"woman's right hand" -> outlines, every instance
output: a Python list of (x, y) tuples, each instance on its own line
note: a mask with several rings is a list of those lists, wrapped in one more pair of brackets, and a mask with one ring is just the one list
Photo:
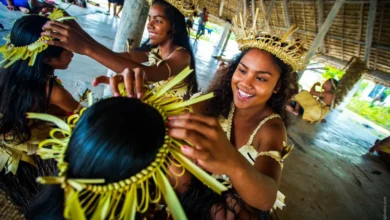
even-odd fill
[(114, 76), (110, 77), (104, 76), (100, 76), (95, 78), (92, 83), (93, 86), (96, 86), (100, 84), (105, 84), (110, 85), (113, 96), (120, 96), (119, 85), (120, 83), (124, 83), (126, 92), (128, 97), (135, 98), (141, 98), (144, 93), (144, 85), (145, 81), (147, 81), (144, 73), (142, 69), (140, 68), (136, 68), (132, 70), (126, 68), (123, 72)]
[(61, 23), (56, 21), (49, 21), (41, 28), (45, 31), (40, 34), (42, 35), (51, 37), (60, 41), (53, 40), (47, 41), (48, 44), (54, 46), (62, 47), (73, 52), (85, 55), (87, 55), (90, 50), (93, 46), (94, 41), (90, 40), (86, 33), (80, 29), (76, 22)]

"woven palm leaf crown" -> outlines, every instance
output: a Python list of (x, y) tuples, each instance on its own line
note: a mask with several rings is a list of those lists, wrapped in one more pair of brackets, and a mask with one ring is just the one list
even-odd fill
[[(199, 0), (164, 0), (168, 3), (177, 9), (186, 17), (192, 15), (195, 11), (196, 13), (197, 5)], [(152, 4), (154, 0), (147, 0), (150, 6)]]
[(306, 63), (306, 56), (307, 50), (303, 47), (304, 43), (300, 40), (294, 40), (290, 41), (288, 39), (297, 29), (293, 24), (288, 31), (284, 35), (280, 36), (260, 30), (256, 25), (257, 18), (259, 13), (259, 9), (257, 9), (252, 23), (252, 27), (247, 28), (247, 22), (245, 17), (243, 20), (243, 16), (240, 12), (239, 17), (236, 15), (233, 19), (233, 25), (232, 30), (236, 36), (236, 40), (239, 46), (239, 49), (242, 51), (252, 48), (257, 48), (268, 52), (276, 56), (291, 67), (295, 71), (299, 71), (305, 69)]
[[(37, 55), (48, 48), (48, 44), (44, 42), (46, 41), (53, 40), (53, 38), (46, 36), (42, 36), (33, 43), (29, 45), (21, 46), (14, 46), (10, 40), (10, 35), (4, 40), (8, 41), (4, 45), (0, 46), (0, 52), (3, 56), (3, 60), (0, 63), (0, 65), (4, 65), (4, 69), (10, 66), (15, 62), (19, 60), (25, 60), (29, 59), (28, 66), (33, 66), (35, 62)], [(73, 20), (76, 18), (69, 16), (65, 16), (64, 10), (57, 8), (55, 8), (50, 15), (46, 16), (51, 20), (61, 22), (65, 20)], [(28, 14), (24, 16), (29, 16)]]
[[(104, 179), (83, 179), (67, 178), (68, 163), (72, 161), (65, 161), (65, 156), (72, 132), (83, 111), (79, 114), (68, 117), (67, 122), (50, 115), (34, 113), (29, 113), (28, 118), (50, 121), (58, 126), (50, 132), (50, 138), (40, 143), (38, 153), (43, 159), (56, 159), (59, 175), (55, 177), (41, 177), (37, 180), (43, 184), (60, 184), (65, 191), (64, 218), (81, 220), (91, 216), (91, 219), (134, 219), (137, 212), (142, 213), (148, 211), (150, 203), (157, 203), (163, 198), (171, 213), (173, 218), (177, 220), (187, 219), (182, 207), (175, 193), (166, 176), (170, 175), (181, 176), (187, 170), (220, 195), (227, 188), (194, 164), (182, 154), (180, 148), (184, 143), (171, 137), (166, 134), (163, 146), (160, 147), (154, 161), (148, 166), (134, 175), (120, 181), (107, 184)], [(213, 97), (212, 93), (204, 95), (185, 101), (180, 97), (167, 95), (167, 91), (184, 80), (192, 71), (188, 67), (165, 85), (146, 92), (141, 101), (155, 108), (161, 115), (166, 123), (170, 116), (186, 113), (191, 105)], [(182, 174), (173, 174), (167, 171), (170, 165), (184, 168)], [(122, 95), (127, 95), (122, 84), (120, 90)]]

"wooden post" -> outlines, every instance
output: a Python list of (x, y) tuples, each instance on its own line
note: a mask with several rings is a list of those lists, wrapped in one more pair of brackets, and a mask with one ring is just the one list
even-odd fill
[(378, 0), (371, 0), (370, 3), (369, 13), (368, 17), (366, 33), (366, 37), (365, 52), (364, 61), (368, 67), (369, 65), (369, 60), (372, 44), (374, 27), (375, 23), (376, 12)]
[(214, 57), (222, 56), (222, 54), (225, 49), (231, 33), (231, 28), (232, 26), (230, 22), (225, 21), (225, 23), (223, 26), (223, 31), (222, 33), (218, 44), (214, 51), (213, 56)]
[(219, 17), (222, 17), (223, 13), (224, 5), (224, 0), (221, 0), (219, 10)]
[[(122, 52), (127, 51), (127, 39), (131, 39), (134, 40), (133, 47), (138, 47), (140, 43), (142, 37), (148, 14), (149, 9), (149, 5), (147, 1), (131, 0), (125, 0), (124, 3), (123, 10), (120, 21), (115, 38), (113, 49), (113, 51), (118, 52)], [(106, 86), (103, 96), (106, 97), (111, 95), (110, 87)], [(108, 69), (107, 75), (109, 77), (114, 75), (118, 73), (116, 73)]]
[(312, 45), (307, 54), (306, 61), (309, 62), (312, 57), (316, 54), (316, 51), (324, 40), (324, 38), (330, 28), (330, 27), (338, 13), (342, 5), (344, 4), (345, 0), (336, 0), (324, 23), (323, 24), (320, 29), (319, 32), (314, 40)]
[(126, 45), (127, 39), (133, 39), (136, 43), (138, 40), (138, 44), (133, 44), (133, 47), (138, 47), (143, 33), (147, 18), (149, 9), (148, 1), (127, 0), (124, 3), (123, 10), (119, 26), (116, 35), (114, 43), (113, 50), (117, 52), (122, 52), (127, 50)]

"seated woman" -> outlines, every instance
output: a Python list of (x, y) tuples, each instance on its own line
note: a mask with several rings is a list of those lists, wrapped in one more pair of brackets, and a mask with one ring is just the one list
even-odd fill
[(0, 0), (6, 7), (7, 5), (7, 9), (14, 11), (15, 10), (19, 10), (23, 12), (25, 14), (33, 13), (37, 13), (41, 12), (44, 8), (50, 9), (54, 8), (54, 6), (45, 2), (43, 2), (36, 0)]
[(19, 18), (13, 25), (8, 43), (0, 48), (4, 59), (1, 63), (0, 74), (0, 186), (11, 200), (23, 213), (31, 198), (41, 187), (35, 183), (35, 178), (39, 175), (43, 175), (51, 170), (51, 165), (34, 156), (38, 143), (45, 137), (50, 126), (26, 119), (26, 113), (30, 111), (54, 113), (65, 116), (69, 112), (73, 112), (79, 108), (79, 104), (66, 89), (59, 84), (53, 72), (57, 69), (66, 69), (71, 61), (73, 56), (72, 52), (59, 47), (51, 46), (42, 43), (41, 32), (42, 26), (50, 19), (39, 15), (30, 15)]
[[(227, 68), (220, 67), (223, 72), (218, 73), (209, 90), (214, 92), (215, 98), (204, 105), (197, 108), (197, 112), (206, 115), (192, 114), (182, 115), (171, 117), (168, 124), (170, 136), (184, 140), (196, 147), (182, 146), (182, 152), (197, 162), (199, 166), (214, 174), (216, 178), (220, 179), (232, 188), (229, 192), (220, 196), (210, 191), (189, 175), (184, 175), (180, 180), (177, 190), (185, 210), (189, 212), (190, 219), (267, 219), (269, 210), (284, 206), (283, 200), (284, 196), (278, 192), (281, 176), (284, 161), (293, 147), (286, 146), (287, 134), (288, 115), (284, 107), (291, 96), (290, 85), (297, 86), (296, 71), (302, 68), (300, 61), (305, 55), (305, 50), (294, 41), (289, 43), (288, 36), (279, 36), (263, 33), (256, 38), (244, 39), (242, 35), (237, 37), (237, 41), (242, 51)], [(251, 32), (258, 33), (255, 29)]]
[[(336, 88), (339, 82), (331, 77), (330, 79), (326, 80), (322, 85), (318, 82), (314, 84), (310, 90), (310, 94), (308, 91), (302, 91), (295, 96), (289, 105), (286, 105), (286, 109), (296, 115), (303, 115), (302, 118), (310, 122), (324, 121), (324, 119), (330, 110), (330, 105), (331, 107), (334, 97), (334, 93)], [(320, 87), (319, 91), (316, 90)]]
[(168, 173), (168, 166), (172, 164), (179, 167), (183, 167), (202, 180), (202, 182), (219, 193), (227, 189), (193, 164), (180, 153), (181, 143), (166, 134), (166, 122), (171, 115), (181, 113), (186, 111), (188, 105), (207, 99), (211, 95), (201, 96), (188, 102), (183, 102), (183, 98), (167, 97), (164, 94), (167, 88), (146, 93), (142, 100), (132, 98), (116, 97), (105, 99), (93, 105), (86, 110), (81, 111), (82, 116), (74, 115), (69, 117), (67, 123), (43, 114), (29, 113), (29, 117), (51, 121), (57, 125), (59, 129), (52, 129), (51, 138), (46, 140), (40, 145), (39, 154), (44, 158), (55, 158), (60, 171), (57, 177), (44, 177), (37, 180), (44, 184), (56, 184), (46, 186), (31, 206), (27, 215), (27, 219), (141, 219), (166, 219), (166, 212), (159, 212), (165, 205), (159, 201), (164, 198), (165, 204), (175, 220), (187, 219), (186, 215), (183, 210), (166, 175), (178, 176), (182, 174)]
[[(198, 92), (198, 87), (195, 72), (195, 59), (191, 48), (184, 15), (188, 10), (183, 11), (182, 4), (179, 9), (164, 0), (156, 0), (152, 2), (149, 12), (147, 27), (149, 34), (149, 39), (139, 48), (130, 52), (118, 53), (114, 52), (92, 39), (88, 34), (71, 24), (59, 24), (55, 22), (49, 22), (44, 26), (44, 30), (50, 30), (41, 34), (58, 38), (61, 41), (48, 41), (49, 45), (57, 45), (68, 49), (71, 51), (89, 56), (102, 64), (117, 73), (123, 73), (110, 77), (102, 76), (98, 77), (93, 81), (93, 85), (104, 83), (112, 85), (112, 92), (114, 96), (119, 96), (118, 83), (125, 82), (127, 93), (129, 97), (141, 97), (143, 94), (143, 86), (145, 81), (157, 83), (153, 86), (161, 86), (165, 84), (187, 66), (194, 70), (192, 74), (187, 78), (183, 84), (174, 89), (174, 93), (180, 96), (189, 95)], [(130, 71), (124, 72), (127, 67)]]

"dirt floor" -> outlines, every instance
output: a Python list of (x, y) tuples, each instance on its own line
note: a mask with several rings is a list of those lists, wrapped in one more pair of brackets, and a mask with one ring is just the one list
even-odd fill
[[(280, 189), (286, 196), (286, 207), (281, 211), (276, 212), (277, 219), (386, 219), (389, 210), (387, 202), (390, 197), (390, 173), (376, 155), (367, 154), (368, 149), (378, 137), (387, 135), (377, 131), (354, 114), (346, 110), (342, 111), (336, 109), (331, 112), (324, 124), (310, 124), (292, 115), (292, 123), (288, 130), (289, 143), (295, 144), (295, 149), (285, 163)], [(98, 8), (90, 7), (86, 10), (76, 6), (71, 6), (69, 10), (71, 14), (77, 17), (79, 23), (98, 41), (108, 47), (112, 47), (119, 20), (101, 13)], [(105, 75), (107, 69), (91, 59), (80, 55), (75, 55), (69, 69), (55, 73), (64, 81), (64, 86), (76, 96), (87, 87), (91, 88), (90, 84), (93, 78), (99, 75)], [(211, 44), (201, 41), (193, 44), (194, 49), (197, 59), (197, 74), (201, 89), (205, 89), (212, 78), (218, 62), (210, 57), (214, 49)], [(8, 33), (14, 20), (21, 16), (21, 12), (8, 12), (4, 6), (0, 4), (0, 20), (8, 30), (0, 31), (0, 36), (4, 38)], [(102, 96), (103, 86), (92, 88), (97, 97)]]

